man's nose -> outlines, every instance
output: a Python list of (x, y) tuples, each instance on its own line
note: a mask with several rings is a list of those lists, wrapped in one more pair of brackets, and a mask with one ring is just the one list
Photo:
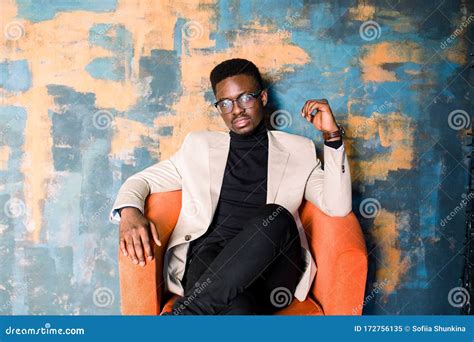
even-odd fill
[(237, 116), (241, 114), (243, 111), (245, 109), (240, 106), (238, 101), (234, 101), (233, 103), (232, 112), (233, 116)]

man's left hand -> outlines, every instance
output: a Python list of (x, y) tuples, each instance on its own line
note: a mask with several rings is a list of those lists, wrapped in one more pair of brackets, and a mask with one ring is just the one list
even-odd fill
[[(304, 105), (301, 111), (301, 115), (309, 122), (311, 122), (316, 129), (320, 131), (331, 132), (337, 131), (339, 129), (336, 124), (332, 111), (327, 100), (325, 99), (321, 99), (317, 100), (307, 100)], [(315, 115), (311, 115), (312, 111), (316, 111)]]

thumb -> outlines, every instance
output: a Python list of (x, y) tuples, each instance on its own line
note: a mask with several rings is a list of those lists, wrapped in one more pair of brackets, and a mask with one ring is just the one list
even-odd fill
[(160, 240), (159, 237), (158, 231), (155, 226), (153, 222), (151, 221), (149, 221), (150, 226), (153, 239), (158, 246), (160, 246), (162, 245)]

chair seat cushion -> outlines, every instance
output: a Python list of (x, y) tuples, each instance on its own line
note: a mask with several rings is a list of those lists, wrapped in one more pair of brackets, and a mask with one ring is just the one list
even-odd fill
[[(320, 305), (314, 300), (308, 296), (306, 300), (302, 302), (296, 299), (287, 307), (283, 309), (276, 312), (275, 315), (324, 315), (323, 311)], [(179, 297), (178, 295), (173, 295), (166, 303), (161, 312), (161, 316), (165, 313), (171, 313), (173, 304)]]

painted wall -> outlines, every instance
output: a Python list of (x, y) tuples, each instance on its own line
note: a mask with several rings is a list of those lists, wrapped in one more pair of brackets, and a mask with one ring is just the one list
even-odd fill
[(468, 170), (461, 146), (472, 114), (472, 85), (468, 65), (468, 46), (472, 43), (473, 11), (467, 0), (425, 1), (271, 1), (219, 0), (185, 1), (87, 0), (36, 1), (32, 0), (0, 0), (2, 37), (0, 67), (0, 130), (0, 314), (120, 314), (117, 256), (118, 228), (107, 221), (107, 214), (120, 185), (129, 176), (174, 153), (189, 130), (225, 130), (223, 122), (210, 105), (213, 97), (207, 75), (215, 64), (229, 57), (244, 57), (256, 62), (269, 82), (274, 123), (279, 129), (311, 138), (322, 148), (321, 135), (299, 116), (299, 110), (307, 98), (328, 98), (338, 121), (347, 127), (346, 149), (350, 159), (353, 182), (353, 207), (363, 227), (371, 259), (364, 314), (457, 314), (455, 295), (459, 295), (464, 229), (463, 202)]

